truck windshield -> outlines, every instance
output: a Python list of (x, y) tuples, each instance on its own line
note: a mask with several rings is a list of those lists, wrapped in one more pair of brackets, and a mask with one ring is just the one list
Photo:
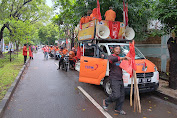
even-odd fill
[[(120, 45), (121, 49), (121, 53), (118, 55), (121, 57), (123, 57), (127, 55), (129, 51), (129, 45)], [(139, 53), (141, 52), (135, 47), (135, 52), (136, 56), (135, 54), (135, 59), (145, 59), (145, 57), (141, 54), (143, 53)], [(114, 45), (109, 45), (109, 49), (111, 53), (112, 55), (113, 53), (113, 46), (116, 46)]]

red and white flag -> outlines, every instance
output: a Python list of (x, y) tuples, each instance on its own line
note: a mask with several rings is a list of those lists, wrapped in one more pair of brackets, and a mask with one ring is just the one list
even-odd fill
[(97, 0), (97, 14), (98, 16), (97, 17), (100, 22), (102, 19), (101, 15), (100, 8), (99, 0)]
[(125, 3), (124, 0), (123, 1), (123, 19), (126, 27), (128, 24), (128, 2), (125, 7)]

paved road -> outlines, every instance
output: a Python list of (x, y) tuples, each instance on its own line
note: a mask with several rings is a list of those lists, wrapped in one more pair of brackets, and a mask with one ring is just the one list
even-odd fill
[[(78, 82), (78, 72), (74, 71), (65, 72), (61, 70), (57, 70), (55, 63), (58, 63), (55, 59), (44, 60), (41, 50), (36, 54), (34, 56), (34, 60), (31, 60), (29, 66), (25, 71), (25, 73), (18, 86), (13, 96), (11, 101), (8, 106), (3, 117), (4, 118), (103, 118), (105, 117), (77, 88), (77, 86), (80, 86), (102, 106), (102, 99), (106, 98), (106, 97), (101, 86), (97, 86)], [(177, 118), (177, 106), (166, 101), (160, 99), (156, 97), (152, 94), (141, 94), (142, 113), (141, 114), (133, 112), (133, 108), (129, 106), (129, 96), (127, 96), (125, 102), (124, 106), (124, 110), (128, 113), (125, 117), (117, 114), (113, 112), (113, 105), (115, 104), (109, 106), (109, 110), (108, 112), (112, 117), (117, 118), (117, 117), (124, 118)]]

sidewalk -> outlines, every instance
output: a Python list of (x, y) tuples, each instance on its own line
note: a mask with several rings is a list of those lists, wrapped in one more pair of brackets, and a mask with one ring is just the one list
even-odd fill
[[(170, 88), (169, 88), (168, 84), (169, 85), (168, 81), (165, 81), (160, 79), (159, 82), (159, 87), (157, 91), (158, 92), (165, 95), (170, 97), (176, 100), (177, 102), (177, 90), (174, 90)], [(169, 98), (164, 98), (167, 99)]]

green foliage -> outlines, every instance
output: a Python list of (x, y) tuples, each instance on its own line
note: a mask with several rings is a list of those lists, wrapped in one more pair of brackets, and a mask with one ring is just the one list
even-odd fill
[(176, 23), (177, 19), (177, 1), (175, 0), (159, 0), (159, 2), (156, 8), (156, 18), (158, 18), (164, 25), (164, 31), (168, 33), (168, 32), (172, 32), (170, 31), (174, 29), (177, 31), (177, 21)]
[[(51, 8), (46, 5), (45, 4), (45, 0), (2, 0), (0, 3), (0, 12), (1, 10), (0, 19), (0, 28), (1, 30), (4, 25), (7, 27), (2, 31), (4, 31), (4, 32), (0, 32), (0, 37), (2, 33), (3, 33), (4, 39), (9, 40), (7, 41), (15, 42), (18, 44), (22, 44), (27, 42), (27, 39), (35, 43), (39, 43), (38, 39), (39, 39), (37, 34), (39, 27), (45, 23), (48, 23), (49, 19), (51, 15)], [(5, 29), (8, 29), (8, 31), (6, 30)]]
[(43, 26), (39, 29), (38, 34), (40, 40), (42, 44), (45, 44), (52, 45), (50, 44), (54, 45), (55, 41), (55, 40), (59, 40), (57, 39), (59, 34), (58, 30), (58, 26), (51, 23), (45, 26)]
[[(147, 29), (148, 24), (149, 22), (148, 21), (152, 19), (154, 15), (153, 12), (154, 7), (156, 3), (154, 0), (128, 0), (128, 2), (129, 26), (134, 28), (136, 35), (135, 39), (138, 40), (142, 40), (146, 39), (149, 35)], [(55, 2), (55, 6), (61, 7), (60, 8), (61, 11), (57, 18), (55, 16), (53, 19), (54, 22), (59, 24), (60, 25), (64, 23), (67, 24), (71, 24), (74, 26), (76, 26), (78, 24), (81, 17), (81, 16), (85, 15), (88, 10), (91, 10), (97, 7), (97, 0), (84, 0), (86, 1), (81, 0), (77, 0), (71, 3), (71, 0), (54, 0)], [(123, 21), (123, 0), (99, 0), (100, 2), (100, 10), (102, 15), (102, 19), (104, 19), (104, 15), (107, 10), (108, 10), (110, 6), (113, 6), (114, 7), (114, 11), (116, 11), (116, 17), (117, 15), (116, 21)]]

